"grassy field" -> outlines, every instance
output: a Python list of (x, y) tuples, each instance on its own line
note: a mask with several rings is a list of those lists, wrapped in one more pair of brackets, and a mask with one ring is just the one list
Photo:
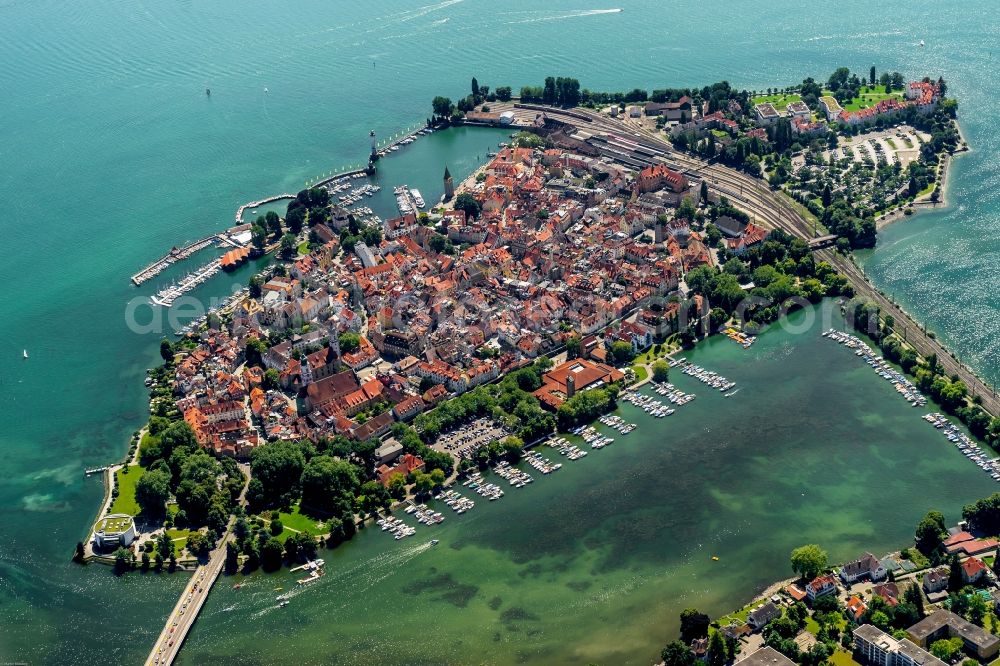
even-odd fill
[(752, 102), (755, 106), (759, 104), (768, 103), (772, 104), (778, 112), (783, 111), (791, 102), (801, 101), (801, 96), (797, 94), (776, 94), (772, 95), (766, 95), (753, 98)]
[[(863, 86), (859, 91), (859, 95), (848, 103), (841, 105), (844, 110), (849, 111), (856, 111), (870, 107), (885, 99), (892, 98), (903, 99), (903, 93), (900, 91), (894, 91), (886, 94), (884, 86), (877, 86), (871, 87)], [(824, 91), (822, 94), (832, 96), (831, 91)]]
[(644, 381), (648, 377), (648, 373), (644, 366), (638, 365), (634, 365), (632, 368), (635, 373), (637, 382)]
[(931, 565), (928, 558), (914, 548), (911, 548), (906, 551), (910, 560), (919, 568), (925, 568)]
[(180, 554), (186, 546), (187, 540), (192, 533), (190, 530), (173, 528), (166, 531), (166, 532), (173, 542), (175, 547), (175, 553)]
[(143, 435), (140, 441), (139, 449), (138, 450), (141, 457), (143, 451), (154, 445), (157, 445), (159, 441), (158, 437), (153, 435), (146, 431)]
[(135, 499), (135, 489), (138, 481), (145, 469), (138, 465), (133, 465), (128, 468), (128, 474), (124, 473), (124, 469), (119, 469), (116, 473), (116, 485), (119, 490), (119, 495), (113, 502), (110, 509), (111, 513), (124, 513), (133, 516), (138, 515), (140, 509)]
[(300, 507), (295, 504), (291, 513), (279, 512), (279, 518), (284, 527), (299, 532), (309, 531), (314, 536), (325, 533), (324, 527), (321, 527), (322, 521), (300, 513)]
[(735, 621), (741, 623), (745, 623), (749, 612), (761, 602), (753, 602), (735, 612), (720, 618), (716, 621), (720, 627), (725, 626)]
[(834, 654), (829, 657), (829, 662), (835, 666), (861, 666), (853, 658), (851, 653), (838, 649)]

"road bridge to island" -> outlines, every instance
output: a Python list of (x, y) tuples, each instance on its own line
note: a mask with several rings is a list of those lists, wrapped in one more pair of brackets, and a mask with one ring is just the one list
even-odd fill
[[(160, 633), (145, 663), (149, 666), (159, 666), (172, 664), (176, 658), (183, 643), (200, 613), (212, 587), (218, 579), (225, 566), (227, 548), (226, 544), (230, 541), (232, 528), (235, 523), (235, 517), (231, 516), (225, 533), (209, 556), (207, 562), (197, 568), (167, 618), (163, 629)], [(244, 504), (249, 478), (249, 466), (239, 465), (245, 477), (244, 487), (238, 500), (240, 505)]]

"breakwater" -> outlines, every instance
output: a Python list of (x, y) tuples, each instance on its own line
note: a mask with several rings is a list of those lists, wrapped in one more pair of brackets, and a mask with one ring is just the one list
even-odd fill
[[(130, 278), (133, 284), (138, 286), (158, 275), (174, 263), (187, 258), (196, 252), (209, 246), (212, 242), (217, 241), (236, 246), (224, 232), (200, 239), (181, 248), (174, 248), (157, 260), (149, 264)], [(401, 133), (377, 148), (378, 157), (383, 157), (414, 141), (420, 136), (434, 132), (434, 128), (421, 126)], [(235, 226), (247, 224), (244, 218), (246, 211), (278, 201), (294, 199), (296, 194), (286, 192), (265, 197), (240, 205), (234, 215)], [(312, 183), (309, 187), (321, 187), (345, 178), (364, 178), (367, 174), (367, 170), (355, 168), (338, 172), (322, 178)], [(194, 272), (201, 274), (201, 270)]]
[(212, 235), (193, 242), (181, 248), (173, 248), (164, 256), (148, 265), (131, 277), (131, 281), (137, 286), (151, 279), (176, 262), (188, 258), (196, 252), (207, 247), (220, 238), (218, 235)]
[(266, 204), (271, 203), (285, 199), (294, 199), (296, 195), (288, 193), (282, 193), (244, 204), (239, 207), (235, 215), (235, 221), (238, 226), (244, 224), (243, 215), (247, 209), (253, 209)]

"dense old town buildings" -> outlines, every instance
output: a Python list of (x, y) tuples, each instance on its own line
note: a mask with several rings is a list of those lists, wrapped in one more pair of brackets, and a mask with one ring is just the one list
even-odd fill
[[(337, 227), (346, 224), (346, 214), (335, 207), (332, 225), (314, 228), (312, 252), (281, 269), (263, 285), (259, 298), (245, 297), (224, 326), (201, 333), (195, 349), (176, 367), (176, 387), (184, 416), (203, 445), (225, 455), (242, 456), (266, 440), (341, 435), (359, 440), (382, 436), (395, 421), (408, 421), (446, 397), (498, 379), (503, 373), (563, 347), (572, 335), (586, 341), (575, 388), (557, 377), (537, 395), (543, 404), (553, 409), (565, 395), (595, 382), (619, 380), (621, 373), (606, 365), (606, 346), (622, 340), (639, 349), (682, 326), (683, 274), (696, 267), (715, 264), (714, 253), (697, 229), (675, 211), (685, 196), (697, 201), (699, 184), (663, 166), (635, 173), (610, 163), (554, 149), (504, 148), (466, 191), (478, 205), (436, 210), (431, 216), (410, 214), (384, 221), (380, 243), (357, 244), (350, 253), (340, 246)], [(752, 227), (730, 231), (729, 240), (744, 245), (760, 242), (764, 235)], [(703, 302), (689, 308), (704, 317)]]

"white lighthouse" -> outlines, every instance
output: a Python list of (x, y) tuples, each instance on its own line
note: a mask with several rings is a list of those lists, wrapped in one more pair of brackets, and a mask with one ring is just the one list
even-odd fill
[(377, 152), (376, 135), (374, 130), (371, 130), (370, 133), (371, 155), (371, 160), (377, 159)]

